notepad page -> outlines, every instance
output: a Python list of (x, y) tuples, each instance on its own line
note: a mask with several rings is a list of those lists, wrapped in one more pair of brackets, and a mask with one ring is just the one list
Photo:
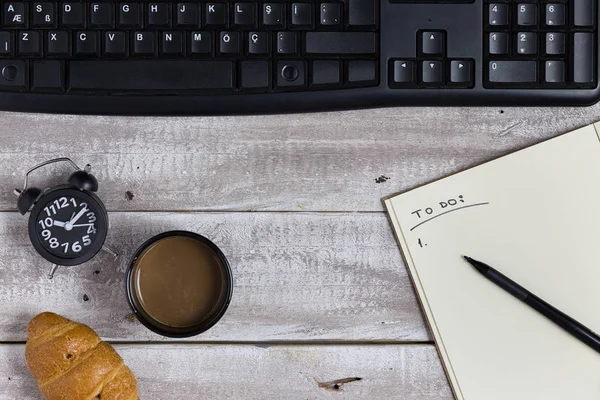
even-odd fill
[(384, 201), (456, 398), (469, 400), (570, 399), (600, 399), (600, 355), (486, 279), (461, 258), (464, 254), (491, 265), (543, 299), (595, 331), (600, 333), (600, 140), (596, 131), (600, 125), (586, 127), (449, 177), (390, 198)]

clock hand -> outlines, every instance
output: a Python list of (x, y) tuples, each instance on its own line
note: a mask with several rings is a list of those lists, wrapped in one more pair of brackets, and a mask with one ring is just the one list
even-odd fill
[(67, 222), (62, 222), (54, 220), (53, 223), (54, 226), (65, 227), (66, 223)]
[(73, 228), (78, 227), (92, 226), (95, 224), (93, 223), (89, 223), (85, 224), (79, 224), (71, 225)]
[(78, 212), (76, 216), (72, 218), (68, 223), (71, 225), (75, 224), (81, 217), (87, 210), (88, 212), (87, 208), (84, 208)]

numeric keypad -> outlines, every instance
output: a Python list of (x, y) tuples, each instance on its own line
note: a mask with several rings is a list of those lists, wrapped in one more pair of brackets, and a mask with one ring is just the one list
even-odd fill
[(486, 46), (484, 53), (487, 66), (484, 76), (484, 86), (488, 88), (520, 88), (555, 87), (574, 88), (592, 87), (596, 81), (596, 70), (597, 60), (592, 49), (597, 46), (596, 35), (591, 33), (590, 18), (586, 16), (586, 12), (593, 13), (595, 9), (590, 0), (505, 0), (501, 2), (493, 0), (485, 0), (487, 4), (484, 17), (484, 30)]

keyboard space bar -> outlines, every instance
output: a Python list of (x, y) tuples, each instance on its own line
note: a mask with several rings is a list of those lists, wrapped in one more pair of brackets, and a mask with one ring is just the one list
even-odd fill
[(230, 89), (234, 88), (233, 73), (233, 63), (229, 61), (209, 61), (139, 60), (117, 61), (71, 61), (69, 67), (69, 77), (70, 89), (76, 90), (137, 91), (165, 91), (215, 89)]

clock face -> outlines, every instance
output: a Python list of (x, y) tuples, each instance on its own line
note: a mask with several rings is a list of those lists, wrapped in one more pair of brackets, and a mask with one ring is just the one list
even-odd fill
[(42, 196), (35, 206), (30, 217), (30, 236), (35, 247), (45, 258), (59, 265), (74, 265), (82, 263), (94, 256), (103, 245), (107, 231), (107, 221), (106, 212), (102, 204), (96, 196), (80, 190), (69, 188), (57, 189)]

